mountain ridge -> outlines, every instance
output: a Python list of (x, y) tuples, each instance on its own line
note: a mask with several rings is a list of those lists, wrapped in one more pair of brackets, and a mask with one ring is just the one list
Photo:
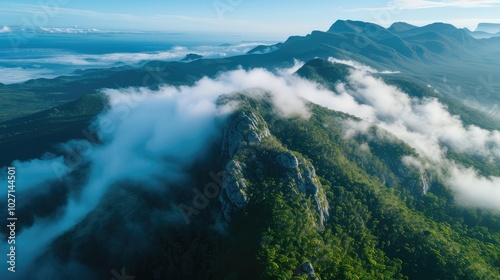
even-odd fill
[[(473, 92), (476, 84), (461, 84), (464, 78), (470, 77), (471, 73), (446, 73), (446, 66), (451, 63), (460, 64), (460, 69), (468, 69), (473, 66), (467, 61), (484, 59), (498, 43), (495, 39), (477, 40), (468, 35), (466, 31), (446, 24), (438, 23), (425, 26), (408, 28), (398, 31), (393, 28), (386, 29), (375, 24), (356, 21), (343, 21), (339, 20), (332, 25), (331, 32), (315, 31), (305, 36), (291, 36), (283, 43), (271, 46), (259, 46), (245, 55), (221, 59), (205, 59), (180, 65), (173, 62), (151, 61), (138, 68), (120, 67), (110, 70), (102, 69), (88, 70), (81, 73), (82, 76), (66, 76), (49, 80), (39, 79), (15, 85), (2, 85), (0, 94), (5, 96), (8, 92), (25, 90), (49, 93), (63, 93), (69, 98), (74, 99), (88, 92), (94, 92), (104, 87), (142, 86), (147, 76), (151, 76), (146, 82), (152, 86), (161, 82), (167, 82), (173, 84), (181, 84), (187, 81), (194, 81), (204, 75), (213, 76), (217, 71), (235, 69), (240, 65), (245, 68), (254, 67), (270, 68), (293, 63), (294, 59), (306, 61), (319, 57), (326, 59), (331, 56), (340, 59), (352, 59), (375, 68), (408, 72), (425, 79), (429, 76), (427, 71), (422, 71), (428, 63), (434, 66), (429, 68), (437, 76), (447, 76), (469, 92)], [(478, 76), (487, 76), (498, 71), (494, 66), (495, 61), (490, 59), (491, 64), (478, 70)], [(431, 83), (438, 87), (443, 85), (440, 81), (435, 80)], [(337, 28), (346, 28), (346, 32), (332, 32)], [(467, 99), (467, 95), (461, 94), (457, 99)], [(446, 93), (448, 89), (444, 87), (440, 90)], [(84, 84), (78, 79), (85, 80)], [(192, 79), (187, 76), (193, 75)]]
[[(479, 96), (491, 104), (500, 99), (489, 90), (497, 88), (493, 79), (475, 77), (497, 71), (496, 40), (475, 40), (464, 31), (439, 22), (421, 28), (398, 22), (387, 29), (378, 25), (356, 21), (336, 21), (328, 31), (313, 31), (305, 36), (293, 36), (271, 50), (261, 45), (246, 55), (217, 59), (200, 58), (190, 62), (149, 61), (140, 66), (84, 70), (73, 76), (34, 80), (22, 84), (1, 86), (2, 96), (37, 94), (49, 100), (42, 104), (51, 108), (0, 122), (2, 165), (15, 164), (20, 172), (47, 170), (46, 178), (27, 189), (18, 208), (20, 236), (32, 226), (42, 234), (46, 228), (65, 228), (34, 256), (31, 268), (18, 279), (110, 279), (109, 272), (124, 267), (120, 272), (148, 279), (500, 279), (500, 215), (495, 205), (481, 205), (468, 194), (500, 176), (499, 162), (494, 153), (497, 123), (485, 113), (466, 105), (461, 98)], [(469, 184), (465, 191), (450, 183), (451, 178)], [(66, 214), (87, 212), (80, 220)], [(112, 99), (123, 96), (125, 105)]]
[[(201, 214), (195, 215), (191, 212), (182, 212), (191, 219), (188, 227), (176, 225), (149, 225), (150, 230), (160, 226), (158, 232), (153, 231), (149, 237), (162, 245), (161, 250), (157, 246), (139, 260), (127, 250), (120, 250), (121, 259), (125, 259), (129, 274), (152, 278), (154, 273), (168, 279), (190, 275), (194, 278), (222, 278), (228, 275), (241, 279), (267, 279), (305, 277), (300, 279), (349, 279), (355, 276), (369, 277), (373, 279), (417, 279), (429, 277), (487, 278), (498, 279), (497, 259), (487, 258), (480, 233), (495, 241), (498, 236), (494, 229), (482, 230), (483, 218), (492, 219), (499, 230), (500, 219), (493, 213), (456, 208), (449, 190), (440, 184), (432, 170), (423, 171), (413, 166), (401, 164), (404, 157), (411, 156), (418, 157), (413, 149), (394, 137), (375, 127), (367, 134), (349, 138), (344, 135), (346, 121), (362, 121), (357, 118), (316, 105), (308, 104), (312, 114), (310, 118), (280, 116), (276, 114), (270, 97), (254, 98), (242, 92), (229, 96), (221, 96), (217, 103), (222, 105), (238, 101), (239, 106), (222, 125), (217, 147), (203, 162), (208, 167), (221, 166), (221, 195)], [(53, 242), (48, 251), (62, 261), (76, 254), (78, 260), (99, 272), (100, 265), (90, 261), (93, 251), (86, 244), (96, 232), (105, 235), (116, 232), (114, 238), (120, 243), (125, 233), (118, 229), (127, 226), (110, 222), (121, 215), (145, 225), (146, 221), (120, 205), (120, 200), (127, 200), (128, 209), (150, 204), (158, 211), (165, 208), (154, 197), (145, 195), (139, 201), (129, 198), (140, 196), (142, 189), (131, 183), (122, 185), (126, 195), (116, 187), (88, 218)], [(100, 264), (112, 267), (121, 264), (111, 250), (100, 258)], [(194, 175), (200, 172), (193, 168), (192, 175), (199, 183), (209, 180), (208, 175)], [(469, 220), (463, 226), (451, 221), (466, 214)], [(325, 63), (315, 59), (308, 67), (327, 67)], [(423, 178), (431, 186), (429, 192), (425, 193)], [(216, 229), (212, 225), (221, 222), (226, 230)], [(181, 258), (174, 257), (178, 249), (183, 252)], [(309, 267), (309, 273), (301, 271), (303, 266)], [(339, 81), (323, 79), (329, 84)], [(190, 185), (179, 193), (187, 193)], [(164, 241), (163, 234), (171, 237)], [(470, 243), (482, 248), (471, 247)], [(196, 207), (190, 204), (183, 207)]]

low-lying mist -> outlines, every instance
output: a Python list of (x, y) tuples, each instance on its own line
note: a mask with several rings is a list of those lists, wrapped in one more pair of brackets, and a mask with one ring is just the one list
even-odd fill
[[(119, 253), (120, 248), (130, 246), (132, 252), (139, 254), (139, 249), (154, 246), (148, 236), (154, 235), (155, 222), (170, 223), (182, 222), (182, 217), (164, 208), (130, 209), (126, 205), (141, 205), (141, 201), (128, 204), (133, 198), (128, 191), (130, 187), (161, 197), (168, 195), (168, 185), (189, 185), (190, 179), (184, 169), (200, 159), (211, 145), (220, 135), (225, 118), (236, 108), (238, 104), (218, 105), (217, 100), (223, 94), (244, 93), (260, 97), (265, 92), (270, 94), (277, 113), (284, 117), (298, 115), (309, 118), (308, 102), (363, 118), (361, 122), (347, 124), (346, 134), (367, 133), (369, 125), (373, 124), (389, 131), (413, 147), (421, 155), (424, 168), (437, 168), (444, 182), (456, 193), (457, 201), (466, 205), (500, 210), (500, 177), (486, 177), (447, 158), (447, 149), (493, 161), (500, 160), (500, 132), (487, 130), (474, 126), (465, 126), (458, 116), (451, 115), (445, 106), (434, 98), (416, 99), (374, 77), (369, 73), (377, 70), (360, 67), (353, 70), (345, 82), (337, 84), (335, 91), (331, 91), (316, 83), (301, 78), (292, 73), (303, 64), (298, 63), (294, 68), (278, 70), (274, 73), (263, 69), (238, 70), (222, 73), (214, 79), (204, 78), (191, 87), (185, 86), (178, 87), (164, 86), (157, 90), (138, 88), (102, 90), (109, 97), (110, 108), (96, 119), (93, 124), (103, 142), (97, 146), (85, 141), (72, 141), (65, 144), (81, 150), (77, 164), (70, 164), (61, 156), (47, 155), (41, 159), (12, 163), (17, 167), (19, 178), (17, 187), (20, 212), (27, 212), (30, 219), (18, 232), (18, 259), (16, 278), (2, 270), (2, 279), (63, 279), (79, 271), (78, 277), (85, 279), (92, 276), (92, 271), (69, 256), (70, 261), (63, 263), (47, 252), (52, 242), (77, 226), (90, 215), (96, 220), (106, 221), (110, 219), (93, 212), (102, 205), (111, 212), (115, 210), (125, 214), (124, 229), (113, 236), (95, 236), (96, 239), (110, 239), (109, 243), (100, 243), (107, 248), (98, 248), (110, 256)], [(95, 222), (96, 229), (82, 228), (80, 235), (99, 233), (100, 222)], [(52, 201), (50, 193), (59, 191), (61, 199)], [(58, 203), (53, 207), (34, 207), (43, 203)], [(144, 220), (149, 222), (149, 228), (136, 227), (133, 225), (144, 225)], [(7, 244), (2, 241), (2, 251), (6, 251)], [(0, 181), (6, 185), (4, 176)]]

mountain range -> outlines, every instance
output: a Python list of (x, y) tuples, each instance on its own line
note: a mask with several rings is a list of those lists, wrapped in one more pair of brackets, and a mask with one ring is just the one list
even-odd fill
[(477, 32), (486, 32), (492, 34), (498, 34), (500, 31), (500, 24), (496, 23), (479, 23), (476, 29), (474, 30)]
[[(1, 166), (16, 165), (28, 177), (19, 193), (19, 239), (23, 241), (25, 260), (19, 264), (19, 279), (109, 279), (121, 274), (138, 279), (500, 279), (500, 211), (497, 193), (500, 181), (500, 79), (500, 39), (476, 39), (470, 31), (440, 22), (421, 27), (399, 22), (387, 28), (368, 22), (338, 20), (326, 31), (314, 31), (304, 36), (291, 36), (284, 42), (268, 46), (259, 46), (244, 55), (210, 60), (194, 54), (179, 62), (148, 61), (137, 67), (129, 66), (84, 70), (52, 79), (37, 79), (18, 84), (0, 85), (1, 110), (0, 135)], [(489, 26), (482, 25), (475, 32), (489, 31)]]

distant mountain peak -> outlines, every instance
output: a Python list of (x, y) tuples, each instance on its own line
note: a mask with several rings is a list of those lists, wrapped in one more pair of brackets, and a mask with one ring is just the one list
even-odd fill
[(346, 20), (338, 20), (329, 28), (328, 33), (357, 33), (368, 32), (371, 34), (376, 34), (383, 37), (390, 37), (396, 33), (412, 33), (435, 32), (444, 35), (462, 38), (464, 34), (467, 35), (467, 33), (464, 29), (460, 29), (451, 24), (440, 22), (432, 23), (422, 27), (418, 27), (404, 22), (395, 22), (387, 29), (374, 23), (360, 21)]
[(350, 32), (359, 33), (365, 30), (368, 26), (373, 27), (380, 29), (384, 29), (384, 28), (376, 24), (367, 22), (360, 21), (346, 20), (337, 20), (329, 29), (327, 32), (334, 33), (341, 33)]
[(283, 46), (283, 43), (276, 43), (278, 44), (270, 45), (260, 45), (254, 48), (247, 52), (247, 54), (264, 54), (272, 52), (277, 50)]
[(394, 32), (401, 32), (409, 30), (416, 28), (418, 27), (404, 22), (395, 22), (387, 29)]
[(335, 83), (339, 81), (345, 81), (350, 71), (354, 69), (354, 67), (347, 65), (338, 63), (334, 63), (320, 58), (316, 58), (309, 61), (302, 66), (297, 72), (298, 75), (305, 78), (321, 82), (331, 83)]
[(200, 55), (194, 53), (190, 53), (188, 54), (180, 61), (185, 62), (189, 62), (203, 58), (203, 57), (204, 56)]
[(424, 27), (430, 28), (434, 28), (444, 30), (458, 30), (458, 28), (451, 24), (442, 22), (434, 22), (436, 23), (432, 23), (425, 26)]
[(480, 31), (489, 33), (494, 34), (500, 32), (500, 23), (479, 23), (475, 31)]
[[(399, 31), (398, 32), (393, 29), (392, 30), (403, 38), (408, 38), (414, 36), (420, 40), (429, 39), (436, 40), (439, 36), (443, 36), (457, 41), (461, 43), (467, 42), (473, 40), (473, 38), (467, 30), (458, 28), (451, 24), (440, 22), (429, 24), (421, 27), (417, 27), (405, 30)], [(402, 26), (401, 24), (398, 26)]]

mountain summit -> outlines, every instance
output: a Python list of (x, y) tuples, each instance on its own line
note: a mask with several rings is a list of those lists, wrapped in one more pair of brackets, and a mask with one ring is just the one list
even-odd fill
[[(374, 23), (338, 20), (326, 31), (314, 31), (304, 36), (293, 36), (284, 42), (270, 46), (259, 46), (243, 55), (213, 59), (188, 54), (186, 61), (150, 61), (140, 65), (78, 71), (70, 76), (33, 80), (20, 84), (0, 85), (5, 120), (0, 123), (0, 165), (16, 166), (20, 176), (16, 227), (20, 258), (14, 280), (105, 279), (116, 278), (139, 279), (281, 279), (285, 280), (356, 279), (500, 279), (500, 199), (495, 195), (500, 182), (500, 125), (491, 107), (500, 104), (499, 83), (493, 78), (500, 74), (499, 41), (492, 39), (478, 40), (450, 24), (437, 23), (419, 27), (397, 22), (387, 29)], [(0, 234), (9, 235), (8, 228), (2, 227)]]
[(407, 31), (411, 29), (417, 28), (419, 27), (403, 22), (395, 22), (387, 29), (394, 32), (402, 32)]

